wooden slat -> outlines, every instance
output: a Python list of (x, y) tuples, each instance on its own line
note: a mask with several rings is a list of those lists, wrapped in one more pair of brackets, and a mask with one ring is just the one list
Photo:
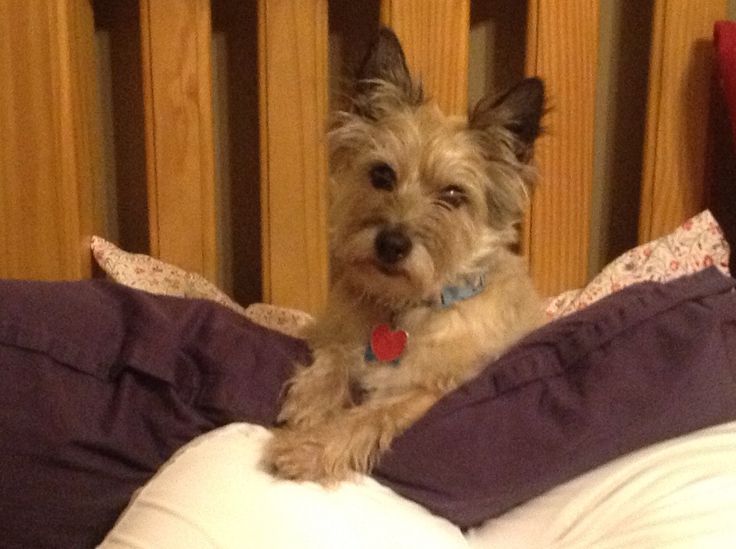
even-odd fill
[(470, 25), (470, 0), (381, 0), (381, 22), (394, 30), (402, 43), (410, 70), (421, 78), (426, 94), (435, 100), (443, 111), (448, 114), (465, 114), (467, 110), (469, 29)]
[(588, 278), (588, 256), (593, 167), (594, 120), (598, 38), (598, 0), (530, 0), (527, 29), (527, 72), (545, 78), (551, 110), (543, 121), (549, 133), (538, 140), (536, 158), (540, 174), (540, 183), (535, 191), (525, 230), (524, 252), (528, 254), (531, 275), (540, 291), (547, 295), (583, 285)]
[(328, 94), (327, 45), (327, 0), (261, 0), (259, 4), (259, 49), (262, 234), (264, 301), (314, 312), (321, 307), (326, 297), (328, 278), (326, 220), (326, 188), (327, 176), (324, 131), (326, 124)]
[(99, 119), (94, 74), (93, 42), (94, 22), (90, 3), (73, 0), (53, 2), (31, 2), (17, 0), (0, 2), (0, 82), (0, 199), (0, 277), (51, 279), (73, 279), (90, 276), (89, 234), (98, 228), (100, 220), (93, 191), (100, 174)]
[(102, 148), (101, 142), (102, 128), (100, 100), (95, 52), (95, 23), (91, 0), (67, 2), (65, 8), (67, 23), (64, 28), (68, 29), (68, 62), (69, 86), (61, 86), (68, 101), (62, 101), (62, 109), (69, 117), (66, 127), (74, 127), (74, 148), (65, 165), (66, 169), (63, 178), (68, 196), (77, 195), (78, 209), (64, 226), (70, 227), (78, 223), (77, 230), (68, 235), (70, 247), (75, 245), (80, 264), (80, 276), (92, 275), (92, 258), (89, 249), (89, 238), (94, 234), (104, 234), (105, 222), (103, 205), (106, 191), (103, 187)]
[(214, 166), (211, 83), (211, 31), (209, 2), (205, 0), (141, 0), (141, 33), (143, 60), (150, 232), (152, 254), (188, 270), (198, 272), (213, 281), (217, 281)]
[(650, 79), (644, 159), (639, 234), (639, 242), (645, 242), (666, 234), (706, 206), (708, 183), (706, 175), (706, 157), (712, 82), (712, 44), (713, 22), (726, 16), (727, 0), (657, 0), (655, 4), (650, 69)]

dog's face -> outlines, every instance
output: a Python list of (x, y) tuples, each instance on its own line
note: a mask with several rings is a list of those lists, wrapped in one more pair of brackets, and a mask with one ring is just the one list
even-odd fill
[(492, 264), (494, 253), (514, 243), (534, 173), (528, 163), (534, 141), (539, 133), (544, 100), (541, 81), (529, 78), (502, 96), (481, 100), (468, 119), (446, 116), (422, 97), (421, 88), (410, 78), (400, 44), (392, 32), (384, 29), (363, 65), (350, 112), (339, 113), (330, 135), (331, 193), (330, 221), (332, 266), (336, 276), (346, 278), (354, 289), (384, 303), (397, 305), (432, 298), (445, 286), (464, 276), (482, 273)]

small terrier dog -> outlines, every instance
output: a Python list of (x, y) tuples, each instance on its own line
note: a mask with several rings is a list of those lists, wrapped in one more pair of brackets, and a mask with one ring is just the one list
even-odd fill
[(518, 238), (518, 228), (535, 174), (530, 162), (544, 107), (543, 81), (529, 77), (501, 96), (483, 98), (467, 118), (446, 116), (424, 98), (421, 86), (411, 78), (402, 48), (393, 31), (384, 28), (363, 63), (348, 112), (339, 112), (329, 135), (330, 157), (330, 248), (333, 279), (326, 309), (306, 334), (313, 353), (313, 364), (299, 367), (290, 384), (279, 417), (282, 426), (276, 429), (263, 457), (266, 465), (277, 477), (331, 484), (358, 472), (369, 472), (391, 441), (416, 421), (445, 394), (469, 380), (516, 341), (543, 322), (542, 307), (521, 258), (511, 251)]

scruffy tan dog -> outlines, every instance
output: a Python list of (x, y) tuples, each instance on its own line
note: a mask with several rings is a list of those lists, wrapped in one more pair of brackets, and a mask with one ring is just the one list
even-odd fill
[(349, 476), (352, 471), (368, 472), (395, 437), (422, 416), (441, 396), (478, 374), (481, 369), (543, 320), (540, 304), (520, 258), (511, 252), (535, 172), (529, 165), (533, 143), (539, 133), (544, 101), (543, 83), (538, 79), (527, 79), (500, 97), (482, 99), (468, 119), (446, 116), (424, 99), (421, 87), (411, 79), (399, 41), (390, 29), (382, 29), (362, 68), (350, 111), (339, 113), (329, 137), (331, 169), (331, 257), (334, 276), (326, 310), (306, 335), (313, 351), (313, 365), (300, 368), (292, 380), (280, 416), (284, 426), (276, 430), (263, 458), (275, 475), (283, 478), (331, 483)]

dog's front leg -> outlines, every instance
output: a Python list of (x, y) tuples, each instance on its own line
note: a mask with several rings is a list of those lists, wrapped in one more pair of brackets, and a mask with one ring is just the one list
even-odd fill
[(266, 450), (265, 461), (275, 475), (286, 479), (315, 481), (327, 485), (347, 478), (354, 472), (367, 473), (372, 469), (382, 452), (389, 448), (391, 441), (424, 414), (439, 398), (439, 393), (421, 388), (413, 388), (400, 395), (372, 400), (347, 410), (324, 424), (305, 429), (284, 429), (276, 431)]
[(285, 423), (288, 427), (302, 429), (321, 424), (350, 404), (350, 388), (348, 370), (349, 359), (348, 353), (337, 348), (318, 349), (314, 353), (314, 361), (309, 367), (300, 366), (293, 378), (289, 382), (285, 399), (278, 417), (279, 421)]

